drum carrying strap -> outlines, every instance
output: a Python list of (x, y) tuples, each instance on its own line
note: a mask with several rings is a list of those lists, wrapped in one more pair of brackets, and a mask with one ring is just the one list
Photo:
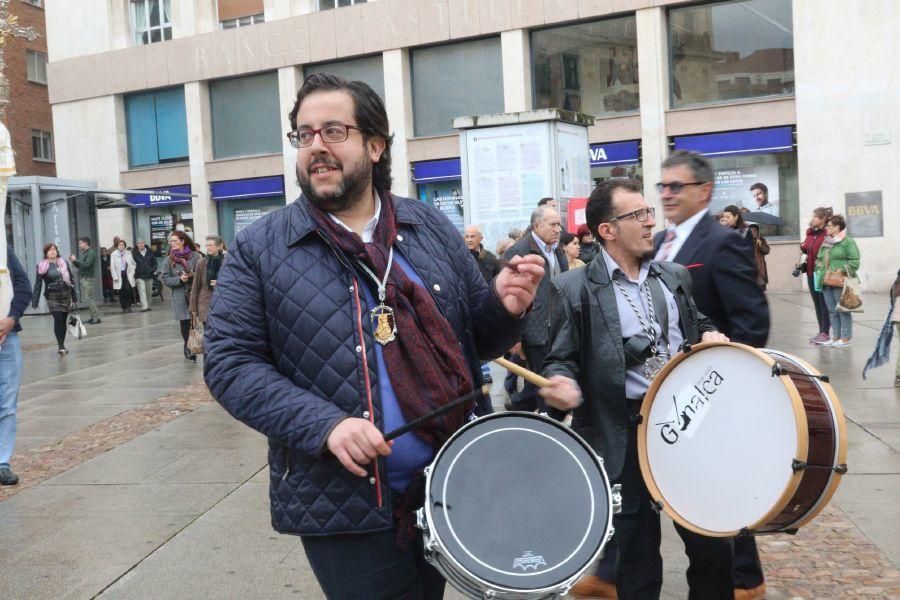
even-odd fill
[(651, 272), (647, 279), (648, 285), (653, 303), (656, 317), (662, 330), (662, 337), (668, 344), (669, 321), (668, 308), (664, 293), (658, 277)]

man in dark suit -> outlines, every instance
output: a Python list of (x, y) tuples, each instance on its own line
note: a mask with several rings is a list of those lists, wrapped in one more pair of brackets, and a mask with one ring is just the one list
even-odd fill
[[(714, 185), (714, 174), (710, 162), (695, 152), (677, 151), (664, 161), (662, 167), (662, 181), (657, 186), (669, 227), (654, 238), (655, 259), (673, 261), (685, 266), (692, 276), (695, 301), (700, 311), (707, 315), (715, 326), (733, 341), (756, 347), (764, 346), (768, 337), (770, 324), (768, 305), (764, 293), (756, 283), (757, 273), (755, 264), (739, 234), (719, 224), (708, 211)], [(765, 587), (763, 573), (754, 539), (750, 536), (735, 538), (734, 578), (736, 600), (749, 600), (765, 597)]]
[[(546, 203), (537, 207), (532, 213), (528, 233), (505, 252), (503, 258), (508, 260), (515, 256), (537, 255), (543, 257), (545, 273), (538, 287), (534, 300), (532, 311), (527, 315), (521, 346), (529, 369), (536, 372), (541, 370), (550, 340), (549, 334), (550, 324), (550, 283), (553, 278), (568, 270), (568, 263), (564, 251), (559, 245), (559, 239), (562, 228), (560, 213)], [(546, 407), (533, 384), (526, 382), (521, 393), (512, 397), (511, 406), (516, 410), (532, 411), (539, 408), (543, 412)]]
[[(728, 341), (695, 306), (691, 294), (692, 282), (688, 271), (678, 264), (652, 262), (652, 230), (655, 225), (654, 213), (641, 194), (641, 184), (633, 179), (612, 179), (600, 184), (592, 193), (586, 209), (587, 224), (603, 248), (588, 266), (561, 275), (553, 283), (551, 344), (542, 373), (551, 383), (540, 391), (548, 405), (564, 411), (574, 410), (572, 426), (603, 458), (610, 481), (622, 484), (622, 512), (613, 516), (619, 555), (616, 567), (616, 589), (621, 600), (658, 600), (662, 586), (661, 525), (640, 472), (637, 443), (637, 419), (642, 399), (649, 387), (655, 363), (665, 362), (685, 343)], [(704, 537), (676, 524), (690, 562), (687, 574), (691, 600), (733, 600), (732, 553), (729, 539)], [(592, 593), (591, 597), (616, 597), (612, 594)]]

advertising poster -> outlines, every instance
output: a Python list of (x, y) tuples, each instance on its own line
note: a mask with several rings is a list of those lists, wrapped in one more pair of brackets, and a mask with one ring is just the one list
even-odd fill
[(150, 243), (156, 241), (165, 244), (169, 234), (174, 228), (173, 217), (170, 213), (169, 215), (155, 216), (150, 216)]
[[(777, 165), (761, 165), (752, 167), (742, 167), (714, 170), (715, 185), (709, 211), (713, 214), (720, 214), (726, 206), (733, 205), (751, 212), (763, 212), (776, 216), (780, 216), (779, 200), (780, 201), (778, 170)], [(763, 183), (769, 189), (764, 199), (757, 200), (749, 188), (756, 183)]]
[(883, 237), (883, 214), (882, 191), (847, 193), (845, 195), (847, 228), (851, 236), (855, 238), (876, 237)]
[(279, 207), (263, 207), (261, 208), (239, 208), (234, 210), (234, 234), (236, 235), (241, 231), (263, 216)]
[(430, 204), (445, 214), (462, 235), (465, 229), (463, 199), (461, 191), (462, 184), (460, 180), (428, 183), (419, 186), (419, 199), (424, 202)]
[[(466, 165), (469, 190), (469, 222), (480, 226), (484, 236), (484, 247), (491, 249), (514, 228), (522, 229), (528, 225), (532, 212), (541, 198), (552, 194), (552, 184), (547, 167), (551, 162), (548, 123), (534, 123), (466, 131)], [(583, 148), (581, 156), (583, 162), (585, 153)]]

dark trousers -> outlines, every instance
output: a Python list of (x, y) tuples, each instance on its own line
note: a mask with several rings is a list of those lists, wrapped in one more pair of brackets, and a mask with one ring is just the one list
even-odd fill
[(827, 307), (823, 293), (815, 291), (814, 286), (814, 278), (813, 274), (807, 274), (808, 286), (814, 305), (815, 311), (820, 333), (829, 333), (831, 325)]
[[(621, 476), (617, 482), (622, 484), (623, 505), (621, 513), (614, 516), (615, 535), (618, 547), (618, 561), (616, 567), (616, 586), (620, 600), (658, 600), (662, 586), (662, 558), (660, 553), (661, 533), (660, 516), (653, 508), (649, 494), (641, 475), (637, 453), (636, 427), (632, 427), (629, 432), (625, 463)], [(689, 559), (687, 578), (689, 586), (689, 600), (733, 600), (734, 588), (732, 577), (732, 544), (731, 539), (704, 537), (675, 524), (675, 528), (685, 545), (685, 551)]]
[[(546, 412), (547, 408), (543, 400), (539, 395), (537, 386), (525, 380), (522, 391), (513, 395), (511, 401), (514, 410), (534, 412), (532, 411), (538, 410), (541, 412)], [(522, 348), (525, 355), (527, 368), (533, 372), (540, 373), (547, 350), (547, 346), (543, 346), (527, 345), (523, 343)]]
[(418, 535), (403, 548), (396, 543), (396, 530), (356, 535), (338, 535), (318, 537), (303, 537), (302, 541), (307, 557), (316, 577), (328, 600), (439, 600), (443, 598), (445, 581), (438, 571), (424, 560), (422, 536)]
[(734, 555), (733, 576), (735, 588), (746, 589), (751, 589), (761, 585), (764, 581), (763, 571), (754, 537), (750, 536), (735, 537), (733, 541), (734, 549)]
[(133, 302), (132, 286), (127, 276), (123, 272), (121, 283), (121, 287), (119, 291), (119, 296), (120, 306), (123, 311), (130, 307)]

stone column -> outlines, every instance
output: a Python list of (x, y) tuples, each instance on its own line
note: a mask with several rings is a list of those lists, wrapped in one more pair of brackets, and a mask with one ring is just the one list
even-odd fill
[(528, 31), (524, 29), (502, 31), (501, 38), (504, 96), (504, 112), (518, 112), (532, 110), (532, 85), (530, 51), (530, 42)]
[(211, 199), (210, 188), (206, 171), (206, 162), (212, 158), (211, 137), (211, 126), (208, 85), (206, 82), (190, 82), (185, 85), (185, 104), (188, 132), (189, 168), (190, 175), (191, 193), (195, 195), (192, 202), (194, 241), (200, 244), (206, 235), (218, 234), (218, 217), (215, 204)]
[(648, 202), (657, 209), (657, 223), (660, 228), (665, 226), (658, 195), (651, 186), (661, 179), (661, 163), (669, 153), (666, 131), (666, 112), (669, 97), (666, 23), (665, 8), (650, 8), (637, 11), (636, 18), (639, 70), (640, 117), (642, 133), (642, 168), (645, 185), (644, 191)]
[[(303, 80), (302, 67), (291, 66), (278, 69), (279, 83), (280, 115), (284, 115), (285, 121), (282, 129), (286, 132), (291, 128), (286, 116), (292, 109), (296, 100), (296, 94)], [(295, 201), (300, 195), (300, 189), (297, 181), (296, 168), (297, 149), (292, 147), (284, 135), (281, 140), (283, 149), (283, 169), (286, 204)]]
[(396, 49), (383, 52), (383, 60), (385, 84), (385, 104), (391, 130), (394, 137), (391, 150), (392, 158), (393, 194), (409, 197), (416, 195), (411, 178), (407, 141), (413, 134), (412, 89), (411, 85), (409, 51), (405, 49)]

